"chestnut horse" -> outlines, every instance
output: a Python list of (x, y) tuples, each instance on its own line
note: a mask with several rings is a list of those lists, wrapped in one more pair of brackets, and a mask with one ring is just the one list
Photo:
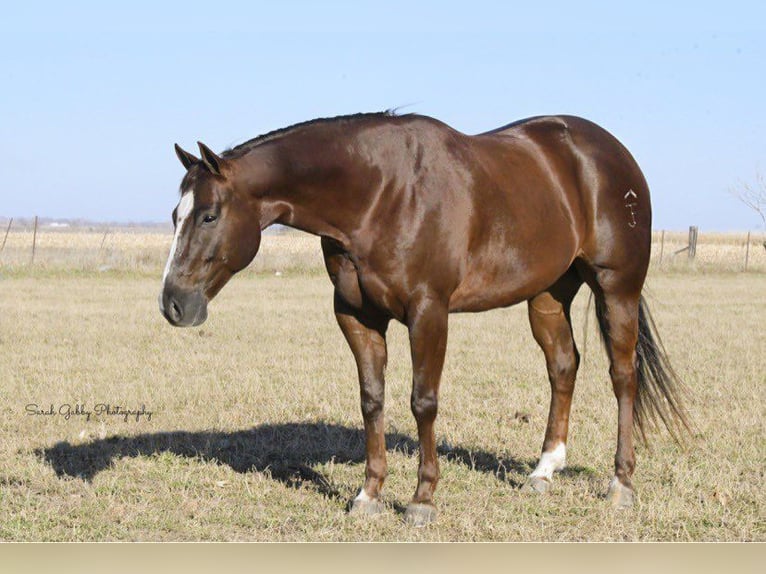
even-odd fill
[(618, 433), (615, 470), (607, 496), (617, 508), (633, 502), (634, 424), (643, 435), (644, 423), (662, 421), (672, 431), (686, 422), (678, 397), (678, 384), (657, 336), (641, 292), (650, 258), (651, 212), (648, 186), (632, 155), (607, 131), (584, 119), (567, 116), (535, 117), (481, 135), (467, 136), (434, 119), (418, 115), (397, 116), (389, 112), (313, 120), (263, 135), (218, 155), (200, 142), (200, 159), (176, 146), (177, 155), (187, 171), (180, 188), (181, 199), (173, 213), (175, 233), (163, 279), (159, 310), (175, 326), (200, 325), (207, 317), (207, 304), (234, 274), (246, 267), (258, 252), (262, 231), (275, 222), (320, 236), (326, 269), (334, 286), (334, 314), (357, 362), (366, 442), (366, 479), (351, 507), (352, 514), (374, 514), (384, 509), (379, 498), (387, 470), (383, 415), (387, 325), (394, 318), (408, 327), (413, 370), (411, 408), (417, 424), (420, 449), (416, 492), (404, 515), (407, 522), (422, 526), (435, 518), (433, 498), (439, 475), (434, 429), (450, 312), (478, 312), (526, 301), (532, 331), (545, 356), (552, 394), (542, 455), (524, 488), (542, 492), (549, 489), (554, 471), (564, 468), (569, 415), (579, 356), (572, 334), (570, 306), (583, 281), (595, 295), (597, 317), (610, 363), (609, 371), (618, 406)]

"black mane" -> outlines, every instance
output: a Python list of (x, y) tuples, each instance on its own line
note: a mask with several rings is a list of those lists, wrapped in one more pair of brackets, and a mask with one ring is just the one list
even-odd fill
[(225, 158), (235, 158), (244, 155), (257, 146), (265, 142), (286, 134), (294, 130), (312, 125), (336, 122), (350, 121), (362, 119), (393, 117), (397, 116), (396, 109), (390, 109), (380, 112), (368, 112), (324, 118), (318, 118), (301, 122), (285, 127), (274, 130), (256, 137), (224, 151), (221, 155)]

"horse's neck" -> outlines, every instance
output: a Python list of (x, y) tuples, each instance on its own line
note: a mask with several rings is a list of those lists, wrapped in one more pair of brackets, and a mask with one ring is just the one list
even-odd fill
[[(283, 166), (275, 180), (271, 182), (262, 202), (263, 217), (262, 226), (278, 223), (316, 235), (333, 238), (344, 245), (348, 244), (350, 232), (356, 227), (367, 202), (365, 198), (369, 190), (359, 179), (347, 177), (351, 169), (358, 173), (360, 166), (347, 152), (341, 151), (345, 147), (335, 142), (334, 149), (338, 153), (329, 153), (324, 150), (317, 152), (309, 146), (292, 153), (287, 159), (280, 162)], [(275, 146), (275, 155), (286, 153)]]

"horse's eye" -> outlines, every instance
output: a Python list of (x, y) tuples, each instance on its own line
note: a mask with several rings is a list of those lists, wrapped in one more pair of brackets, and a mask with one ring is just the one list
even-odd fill
[(211, 223), (217, 220), (217, 216), (212, 214), (208, 214), (203, 217), (203, 223)]

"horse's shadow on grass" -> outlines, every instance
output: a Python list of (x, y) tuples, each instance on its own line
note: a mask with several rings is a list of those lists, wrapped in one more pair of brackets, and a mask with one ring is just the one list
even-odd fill
[[(237, 472), (268, 472), (272, 478), (291, 487), (311, 486), (326, 497), (341, 499), (347, 498), (321, 473), (310, 467), (332, 461), (336, 463), (362, 463), (365, 459), (363, 431), (335, 424), (313, 423), (262, 424), (249, 430), (230, 432), (162, 432), (125, 437), (114, 436), (77, 445), (62, 441), (51, 447), (35, 450), (35, 454), (50, 464), (59, 477), (75, 477), (90, 481), (101, 471), (109, 467), (114, 460), (126, 457), (147, 456), (167, 452), (180, 456), (203, 459), (227, 465)], [(515, 487), (521, 486), (520, 478), (530, 471), (535, 461), (522, 461), (511, 458), (499, 458), (489, 452), (442, 445), (437, 450), (443, 459), (470, 467), (474, 470), (491, 474)], [(407, 435), (396, 432), (386, 434), (386, 447), (409, 455), (417, 451), (417, 442)]]

